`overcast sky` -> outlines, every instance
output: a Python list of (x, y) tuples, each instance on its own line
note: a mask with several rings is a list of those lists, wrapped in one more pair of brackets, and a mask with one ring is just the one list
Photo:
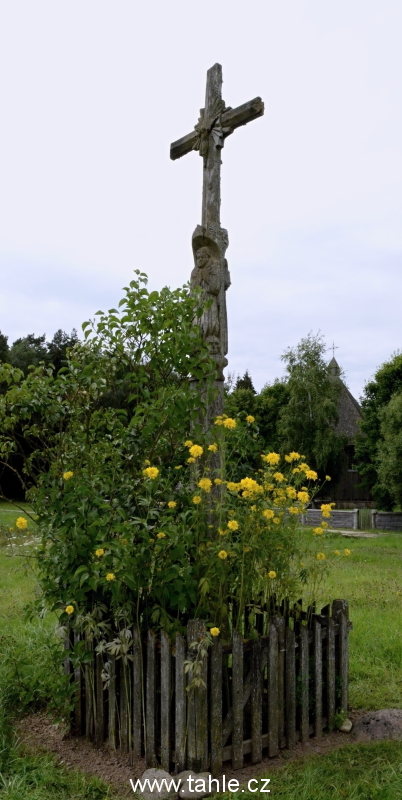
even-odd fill
[(202, 0), (201, 4), (184, 0), (68, 0), (0, 0), (0, 330), (12, 340), (31, 332), (51, 337), (58, 327), (70, 331), (99, 310), (115, 306), (136, 267), (148, 273), (150, 288), (182, 285), (192, 270), (191, 233), (201, 219), (202, 159), (194, 152), (173, 163), (169, 158), (170, 142), (192, 131), (204, 103), (206, 70), (218, 60), (223, 66), (225, 104), (234, 107), (260, 94), (265, 103), (265, 116), (240, 129), (227, 139), (222, 155), (222, 225), (228, 229), (230, 244), (227, 254), (233, 284), (227, 294), (229, 322), (229, 370), (242, 374), (248, 367), (257, 388), (283, 374), (281, 353), (311, 331), (321, 331), (345, 370), (349, 387), (358, 398), (365, 381), (402, 343), (401, 320), (402, 282), (402, 46), (402, 3), (398, 0)]

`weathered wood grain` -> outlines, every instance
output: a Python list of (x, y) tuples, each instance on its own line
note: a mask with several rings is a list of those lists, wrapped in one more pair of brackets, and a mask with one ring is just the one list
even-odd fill
[(170, 773), (170, 726), (171, 678), (171, 656), (170, 639), (166, 633), (162, 630), (161, 635), (161, 768)]
[(232, 735), (232, 751), (233, 749), (232, 763), (233, 769), (240, 769), (243, 765), (243, 752), (242, 748), (243, 738), (243, 639), (242, 635), (238, 630), (234, 629), (232, 639), (232, 718), (233, 722)]
[(175, 769), (177, 774), (181, 772), (185, 769), (186, 757), (186, 694), (184, 667), (185, 653), (185, 639), (177, 632), (175, 646)]
[(268, 693), (268, 754), (271, 758), (279, 753), (278, 723), (278, 637), (275, 625), (271, 623), (269, 629), (268, 660), (267, 667), (268, 679), (267, 683)]
[(276, 616), (273, 619), (278, 635), (278, 729), (279, 741), (285, 736), (285, 618)]
[[(85, 689), (83, 669), (79, 663), (74, 670), (73, 678), (75, 686), (74, 695), (73, 726), (74, 731), (79, 735), (85, 734)], [(74, 633), (74, 644), (78, 644), (81, 639), (81, 634), (77, 633)]]
[(309, 637), (307, 627), (302, 625), (300, 629), (300, 665), (301, 687), (301, 713), (300, 717), (301, 721), (300, 726), (300, 738), (303, 743), (307, 742), (309, 738)]
[(145, 751), (146, 763), (147, 767), (151, 767), (155, 766), (157, 762), (155, 748), (155, 688), (156, 684), (155, 653), (155, 638), (153, 632), (149, 629), (147, 640), (147, 660), (146, 683), (146, 724)]
[(210, 688), (211, 709), (210, 714), (211, 769), (212, 775), (219, 776), (222, 771), (222, 643), (218, 637), (213, 640), (211, 649)]
[(124, 664), (123, 660), (120, 661), (120, 746), (124, 752), (129, 752), (131, 742), (130, 731), (130, 724), (131, 716), (129, 707), (130, 699), (130, 693), (129, 684), (130, 680), (129, 667), (128, 663)]
[(314, 720), (314, 733), (315, 737), (320, 738), (322, 737), (322, 661), (322, 649), (321, 626), (320, 622), (314, 617), (313, 624), (314, 648), (314, 705), (315, 709)]
[(295, 656), (295, 635), (293, 630), (287, 627), (285, 634), (286, 660), (286, 675), (285, 679), (286, 689), (286, 703), (285, 707), (286, 727), (286, 742), (289, 749), (293, 748), (295, 744), (296, 724), (296, 679)]
[(108, 742), (111, 749), (115, 750), (117, 746), (117, 730), (118, 726), (117, 711), (116, 677), (116, 657), (111, 653), (108, 658), (109, 668), (108, 704)]
[(252, 643), (252, 661), (251, 672), (252, 676), (251, 681), (252, 686), (251, 697), (251, 738), (252, 744), (251, 757), (252, 763), (259, 763), (262, 759), (262, 684), (261, 661), (261, 641), (260, 639)]
[(335, 622), (333, 618), (329, 616), (328, 620), (327, 643), (327, 660), (326, 664), (327, 668), (326, 682), (327, 686), (327, 712), (328, 728), (332, 729), (334, 721), (336, 703), (335, 688), (336, 668), (335, 645)]
[(103, 657), (101, 653), (96, 653), (95, 658), (95, 744), (97, 748), (101, 747), (104, 741), (105, 716), (104, 711), (104, 697), (102, 676), (103, 664)]
[(133, 732), (132, 736), (133, 754), (133, 758), (137, 759), (141, 758), (142, 752), (142, 680), (143, 676), (142, 661), (142, 647), (139, 629), (135, 626), (133, 632), (133, 669), (132, 673), (133, 679), (132, 689), (133, 703), (132, 711), (133, 717)]
[[(188, 673), (188, 690), (187, 695), (188, 715), (187, 756), (188, 768), (198, 772), (206, 770), (208, 765), (208, 719), (207, 696), (207, 658), (199, 659), (200, 672), (197, 676), (191, 669)], [(190, 620), (187, 626), (187, 632), (188, 660), (196, 660), (196, 651), (189, 646), (195, 642), (199, 643), (205, 634), (205, 623), (201, 620)], [(192, 684), (194, 677), (201, 680), (201, 685), (196, 686)]]
[(339, 625), (339, 636), (338, 640), (339, 654), (339, 665), (341, 689), (341, 694), (340, 701), (342, 710), (347, 711), (348, 699), (348, 628), (349, 610), (347, 601), (343, 600), (334, 600), (332, 606), (332, 616)]

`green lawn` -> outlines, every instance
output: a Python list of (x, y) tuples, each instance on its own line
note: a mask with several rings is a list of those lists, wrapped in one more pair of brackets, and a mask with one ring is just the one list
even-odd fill
[(402, 534), (390, 534), (373, 539), (355, 539), (334, 535), (332, 539), (334, 549), (349, 548), (352, 553), (350, 557), (337, 560), (326, 587), (324, 600), (339, 598), (348, 599), (350, 606), (350, 618), (353, 623), (353, 630), (350, 634), (350, 686), (349, 703), (354, 708), (378, 709), (384, 707), (402, 708)]
[[(322, 597), (322, 604), (333, 598), (348, 598), (354, 629), (350, 636), (350, 705), (354, 708), (402, 707), (402, 535), (392, 534), (373, 539), (348, 539), (336, 534), (330, 539), (334, 549), (350, 548), (352, 555), (336, 562)], [(15, 519), (24, 512), (2, 502), (0, 509), (0, 740), (2, 731), (2, 705), (11, 698), (13, 708), (38, 707), (53, 691), (58, 671), (59, 645), (52, 634), (55, 620), (52, 616), (27, 622), (23, 618), (23, 607), (34, 599), (37, 589), (34, 567), (29, 554), (35, 523), (30, 520), (27, 531), (15, 531)], [(288, 763), (281, 769), (271, 770), (271, 797), (290, 800), (325, 800), (344, 797), (352, 800), (399, 800), (402, 796), (402, 744), (390, 742), (371, 745), (348, 745), (331, 754)], [(12, 743), (10, 753), (3, 752), (3, 770), (0, 744), (0, 797), (15, 800), (50, 800), (54, 797), (96, 800), (113, 796), (102, 783), (62, 769), (48, 756), (26, 757)], [(246, 792), (238, 795), (238, 799), (254, 796)]]
[(400, 800), (402, 796), (402, 744), (398, 742), (383, 742), (367, 745), (347, 745), (325, 756), (313, 756), (303, 760), (294, 761), (279, 769), (268, 771), (265, 776), (270, 778), (270, 795), (248, 793), (245, 786), (244, 791), (230, 796), (239, 800), (249, 800), (258, 796), (278, 800), (362, 800)]

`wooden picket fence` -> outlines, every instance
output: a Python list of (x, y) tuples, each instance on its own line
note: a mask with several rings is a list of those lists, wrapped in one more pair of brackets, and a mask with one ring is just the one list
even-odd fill
[[(107, 740), (112, 748), (119, 747), (130, 753), (133, 760), (145, 756), (147, 766), (159, 766), (170, 772), (211, 770), (213, 775), (221, 774), (225, 762), (231, 762), (232, 769), (240, 769), (249, 754), (253, 764), (261, 761), (264, 753), (272, 757), (282, 748), (292, 748), (297, 741), (306, 742), (311, 735), (320, 738), (326, 728), (331, 729), (336, 711), (348, 707), (348, 636), (350, 627), (347, 601), (336, 600), (316, 614), (314, 609), (303, 610), (300, 601), (290, 609), (283, 605), (268, 621), (267, 615), (260, 615), (265, 634), (248, 641), (235, 629), (230, 642), (222, 642), (219, 637), (214, 638), (205, 658), (198, 661), (198, 669), (194, 670), (190, 664), (197, 656), (197, 648), (192, 643), (199, 642), (205, 632), (204, 623), (198, 620), (188, 622), (186, 638), (177, 633), (172, 642), (163, 630), (157, 637), (150, 629), (145, 638), (133, 629), (127, 660), (96, 651), (96, 642), (86, 641), (86, 648), (94, 650), (92, 662), (74, 669), (68, 655), (64, 665), (76, 687), (73, 725), (76, 731), (90, 739), (99, 747)], [(67, 650), (79, 637), (72, 635), (66, 642)]]

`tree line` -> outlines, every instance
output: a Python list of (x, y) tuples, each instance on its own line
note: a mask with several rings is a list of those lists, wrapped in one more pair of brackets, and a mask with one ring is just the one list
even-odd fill
[(46, 334), (38, 336), (31, 334), (18, 338), (9, 346), (7, 336), (0, 331), (0, 362), (7, 363), (20, 370), (27, 376), (30, 367), (36, 367), (42, 362), (46, 365), (53, 365), (56, 374), (64, 366), (68, 349), (74, 346), (78, 341), (78, 335), (74, 328), (70, 334), (58, 329), (50, 342), (46, 342)]
[[(244, 461), (244, 473), (251, 466), (256, 466), (261, 449), (270, 449), (284, 452), (294, 450), (301, 452), (322, 478), (329, 473), (335, 486), (345, 465), (345, 447), (347, 440), (336, 433), (341, 381), (332, 379), (328, 371), (325, 340), (322, 335), (309, 333), (295, 347), (287, 349), (282, 356), (285, 373), (283, 377), (265, 385), (260, 392), (256, 391), (248, 371), (241, 377), (229, 376), (225, 388), (225, 412), (230, 416), (252, 414), (258, 423), (254, 449)], [(379, 509), (388, 510), (402, 507), (402, 354), (398, 351), (385, 363), (378, 368), (372, 379), (366, 383), (361, 400), (362, 419), (359, 433), (355, 441), (355, 460), (360, 478), (360, 485), (370, 492)], [(37, 336), (30, 334), (16, 340), (9, 347), (8, 337), (0, 332), (0, 362), (9, 363), (27, 376), (30, 370), (43, 364), (57, 374), (65, 365), (67, 352), (79, 341), (76, 329), (69, 334), (59, 329), (47, 343), (45, 335)], [(125, 403), (124, 392), (119, 392), (114, 401), (123, 407)]]

